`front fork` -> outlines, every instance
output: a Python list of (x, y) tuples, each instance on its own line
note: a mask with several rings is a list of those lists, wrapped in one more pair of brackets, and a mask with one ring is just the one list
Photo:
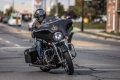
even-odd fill
[(73, 58), (70, 51), (66, 40), (64, 40), (64, 43), (68, 49), (68, 52), (71, 58), (72, 60)]
[[(72, 60), (73, 60), (76, 56), (77, 55), (77, 52), (73, 44), (70, 43), (67, 43), (66, 39), (63, 40), (64, 44), (67, 47), (67, 50)], [(71, 45), (72, 48), (74, 52), (72, 54), (71, 51), (69, 49), (68, 45)], [(74, 54), (73, 54), (74, 53)]]
[(59, 60), (59, 63), (63, 62), (62, 61), (57, 50), (58, 50), (55, 44), (56, 43), (52, 43), (53, 48)]
[[(64, 43), (65, 47), (66, 48), (60, 48), (64, 50), (61, 50), (62, 53), (67, 52), (69, 53), (71, 59), (73, 60), (74, 58), (71, 54), (70, 50), (69, 50), (67, 41), (65, 40), (67, 39), (64, 39), (60, 42)], [(57, 48), (55, 44), (56, 43), (52, 43), (52, 45), (57, 56), (60, 62), (62, 61), (58, 53)], [(72, 47), (74, 48), (75, 54), (76, 52), (76, 51), (74, 47), (72, 44), (71, 44), (69, 43), (71, 45), (72, 45)]]
[[(47, 64), (50, 64), (48, 63), (52, 61), (56, 54), (57, 58), (58, 56), (59, 63), (57, 64), (63, 63), (65, 61), (63, 60), (62, 59), (59, 54), (58, 51), (58, 49), (59, 49), (61, 54), (64, 54), (64, 52), (68, 52), (70, 56), (70, 57), (72, 60), (76, 57), (76, 53), (77, 54), (75, 49), (73, 45), (69, 43), (67, 43), (66, 39), (64, 39), (60, 42), (64, 44), (63, 45), (61, 48), (59, 48), (56, 47), (56, 43), (51, 43), (51, 44), (53, 47), (54, 52), (55, 52), (53, 56), (50, 61), (47, 60), (47, 52), (51, 50), (51, 49), (46, 50), (44, 53)], [(68, 44), (72, 45), (73, 48), (75, 52), (75, 56), (72, 55), (68, 47)]]

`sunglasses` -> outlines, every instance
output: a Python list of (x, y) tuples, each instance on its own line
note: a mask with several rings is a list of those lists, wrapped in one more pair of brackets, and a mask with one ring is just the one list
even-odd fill
[(37, 16), (37, 18), (40, 18), (44, 16), (42, 16)]

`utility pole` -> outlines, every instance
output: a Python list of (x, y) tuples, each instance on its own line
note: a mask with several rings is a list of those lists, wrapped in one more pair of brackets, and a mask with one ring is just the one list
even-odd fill
[(81, 28), (81, 32), (84, 32), (84, 1), (93, 1), (91, 0), (82, 0), (82, 19)]
[(81, 32), (84, 32), (84, 0), (82, 0), (82, 19), (81, 28)]
[(70, 6), (70, 0), (68, 0), (68, 9)]
[(56, 11), (55, 15), (58, 16), (58, 4), (57, 6), (58, 0), (56, 0)]
[(32, 0), (32, 21), (34, 17), (34, 0)]
[(12, 12), (14, 12), (14, 0), (13, 0), (12, 5), (13, 9)]
[(44, 5), (44, 0), (42, 0), (42, 8), (43, 10), (45, 6)]
[(51, 4), (52, 0), (50, 0), (49, 6), (50, 4), (50, 11), (51, 9)]
[(44, 0), (44, 9), (46, 12), (46, 0)]

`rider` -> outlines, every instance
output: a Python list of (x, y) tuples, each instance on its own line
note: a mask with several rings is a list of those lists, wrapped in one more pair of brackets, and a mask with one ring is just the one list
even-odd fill
[[(46, 12), (42, 9), (37, 9), (35, 12), (34, 16), (36, 19), (32, 26), (32, 30), (35, 30), (39, 28), (41, 23), (43, 22), (46, 16)], [(42, 44), (42, 42), (43, 44), (42, 39), (36, 39), (36, 44), (35, 42), (37, 53), (38, 51), (39, 59), (42, 60), (43, 53)]]

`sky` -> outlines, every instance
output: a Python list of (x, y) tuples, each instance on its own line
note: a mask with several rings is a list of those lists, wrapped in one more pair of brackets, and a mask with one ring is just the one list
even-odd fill
[[(8, 4), (12, 4), (13, 0), (0, 0), (0, 11), (3, 11), (4, 6)], [(32, 4), (32, 0), (14, 0), (14, 4), (19, 4), (23, 3)], [(68, 6), (68, 0), (58, 0), (59, 3), (60, 1), (63, 5)], [(70, 5), (74, 5), (75, 1), (76, 0), (70, 0)], [(46, 0), (46, 4), (49, 5), (50, 5), (50, 0)], [(53, 0), (53, 4), (52, 2), (53, 5), (55, 0)]]

